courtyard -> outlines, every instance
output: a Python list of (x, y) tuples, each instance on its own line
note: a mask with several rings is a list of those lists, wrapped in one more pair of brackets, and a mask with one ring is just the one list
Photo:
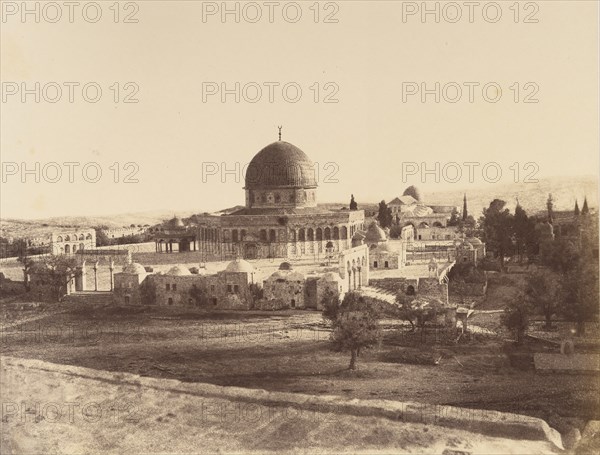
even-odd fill
[[(536, 373), (529, 359), (534, 352), (548, 352), (552, 349), (544, 345), (528, 344), (517, 350), (502, 332), (491, 335), (474, 334), (469, 341), (455, 344), (434, 329), (426, 334), (425, 343), (421, 343), (419, 334), (410, 332), (408, 326), (397, 320), (383, 320), (385, 334), (381, 347), (361, 352), (356, 373), (348, 371), (349, 354), (331, 351), (328, 339), (329, 333), (318, 312), (288, 310), (276, 312), (232, 311), (208, 312), (182, 308), (95, 306), (75, 304), (40, 305), (17, 309), (16, 304), (6, 303), (2, 305), (2, 355), (117, 372), (133, 373), (141, 376), (296, 393), (337, 395), (349, 398), (398, 400), (511, 412), (542, 418), (559, 431), (582, 427), (589, 420), (598, 420), (600, 386), (596, 376), (564, 374), (542, 375)], [(498, 327), (497, 314), (482, 313), (473, 317), (472, 324), (491, 329)]]

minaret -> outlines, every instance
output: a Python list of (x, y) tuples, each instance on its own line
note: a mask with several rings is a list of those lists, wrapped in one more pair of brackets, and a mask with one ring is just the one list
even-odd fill
[(466, 221), (468, 214), (467, 206), (467, 202), (466, 193), (464, 194), (463, 203), (463, 209), (462, 220), (465, 221)]

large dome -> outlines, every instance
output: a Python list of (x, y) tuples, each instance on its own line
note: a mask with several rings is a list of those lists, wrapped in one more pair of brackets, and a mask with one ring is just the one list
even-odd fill
[(245, 189), (286, 188), (313, 188), (317, 187), (316, 178), (316, 170), (312, 162), (304, 152), (294, 145), (284, 141), (278, 141), (267, 146), (255, 155), (248, 166), (246, 173), (245, 184)]

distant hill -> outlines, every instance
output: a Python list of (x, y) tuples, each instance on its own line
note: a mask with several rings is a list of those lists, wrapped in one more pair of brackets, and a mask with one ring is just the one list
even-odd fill
[[(0, 236), (5, 237), (12, 237), (16, 238), (25, 237), (29, 238), (45, 236), (56, 230), (72, 228), (80, 229), (101, 226), (105, 226), (109, 228), (118, 228), (130, 226), (131, 224), (140, 225), (153, 225), (173, 217), (174, 212), (165, 210), (157, 211), (119, 214), (104, 216), (53, 217), (45, 219), (33, 220), (5, 219), (0, 220)], [(182, 218), (192, 216), (195, 211), (183, 211), (176, 214)]]
[[(515, 206), (517, 197), (527, 213), (533, 214), (544, 211), (549, 192), (553, 195), (555, 211), (572, 210), (577, 197), (581, 208), (585, 194), (591, 207), (598, 207), (598, 181), (595, 176), (574, 178), (564, 177), (544, 179), (536, 183), (526, 184), (522, 183), (465, 188), (458, 188), (452, 191), (421, 193), (423, 203), (430, 205), (449, 205), (462, 207), (463, 193), (467, 194), (469, 213), (476, 218), (480, 216), (484, 207), (488, 207), (490, 202), (496, 198), (505, 200), (512, 212)], [(110, 228), (126, 227), (132, 225), (154, 225), (173, 217), (174, 213), (168, 210), (158, 210), (156, 211), (99, 216), (55, 217), (46, 219), (32, 220), (4, 219), (0, 221), (0, 236), (17, 238), (22, 237), (32, 238), (45, 236), (54, 231), (67, 228), (89, 228), (97, 226), (106, 226)], [(318, 206), (335, 210), (348, 206), (347, 202), (323, 202)], [(359, 209), (376, 212), (378, 204), (374, 202), (359, 202)], [(202, 213), (201, 209), (176, 212), (179, 217), (188, 218), (193, 215)], [(236, 206), (212, 213), (217, 215), (230, 213), (244, 207)], [(391, 194), (384, 197), (398, 196)]]
[(506, 201), (509, 208), (513, 211), (516, 205), (517, 197), (521, 206), (530, 214), (546, 211), (546, 203), (549, 193), (553, 196), (555, 210), (573, 210), (576, 198), (581, 209), (584, 196), (587, 196), (589, 207), (598, 207), (598, 178), (591, 176), (574, 179), (565, 177), (542, 179), (537, 183), (524, 183), (501, 185), (492, 185), (475, 188), (457, 189), (457, 191), (425, 193), (423, 197), (425, 204), (456, 205), (462, 208), (463, 194), (466, 193), (469, 213), (477, 218), (482, 214), (483, 208), (487, 208), (492, 200), (496, 198)]

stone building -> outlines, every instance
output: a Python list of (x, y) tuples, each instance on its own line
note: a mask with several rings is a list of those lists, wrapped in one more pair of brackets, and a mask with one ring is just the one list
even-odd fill
[(94, 229), (82, 230), (74, 230), (70, 231), (58, 232), (52, 232), (50, 241), (51, 247), (51, 252), (56, 255), (61, 254), (72, 254), (78, 251), (88, 249), (92, 249), (96, 248), (96, 233)]
[[(212, 275), (204, 274), (193, 274), (187, 269), (180, 265), (173, 266), (167, 273), (156, 273), (150, 274), (139, 264), (131, 264), (124, 267), (122, 272), (115, 273), (115, 302), (126, 304), (143, 304), (142, 288), (146, 286), (153, 290), (149, 294), (154, 294), (153, 301), (144, 303), (169, 306), (174, 305), (202, 306), (220, 309), (249, 309), (252, 304), (251, 284), (255, 283), (256, 269), (246, 261), (236, 260), (229, 264), (225, 270)], [(192, 290), (200, 290), (203, 297), (202, 302), (197, 301), (192, 294)]]
[(318, 261), (350, 247), (353, 234), (364, 227), (364, 211), (330, 210), (317, 207), (317, 191), (316, 170), (313, 163), (303, 151), (291, 144), (280, 140), (265, 147), (253, 158), (247, 168), (245, 183), (245, 208), (221, 216), (203, 215), (195, 217), (198, 224), (197, 237), (204, 260), (224, 260), (239, 257), (247, 259), (266, 258), (295, 258), (310, 257)]
[(273, 301), (277, 301), (281, 304), (286, 304), (293, 308), (305, 308), (305, 284), (306, 280), (303, 274), (294, 270), (289, 263), (285, 262), (280, 265), (279, 269), (263, 281), (263, 287), (264, 299), (268, 302)]
[(114, 292), (115, 298), (118, 303), (129, 304), (137, 304), (141, 303), (141, 291), (140, 286), (144, 281), (148, 275), (144, 267), (138, 263), (132, 263), (124, 266), (122, 271), (114, 274)]
[(398, 269), (404, 266), (406, 262), (406, 243), (402, 239), (399, 243), (399, 249), (392, 247), (389, 242), (386, 232), (374, 220), (365, 233), (364, 243), (369, 247), (369, 265), (371, 270), (384, 269)]
[(456, 263), (470, 263), (477, 266), (480, 261), (484, 259), (486, 254), (485, 245), (480, 239), (473, 237), (470, 238), (462, 239), (455, 242), (456, 251), (455, 258)]
[(153, 238), (154, 238), (156, 252), (162, 252), (171, 253), (175, 251), (180, 252), (196, 251), (197, 247), (197, 240), (195, 230), (185, 225), (181, 219), (176, 216), (174, 218), (163, 224), (154, 230)]

